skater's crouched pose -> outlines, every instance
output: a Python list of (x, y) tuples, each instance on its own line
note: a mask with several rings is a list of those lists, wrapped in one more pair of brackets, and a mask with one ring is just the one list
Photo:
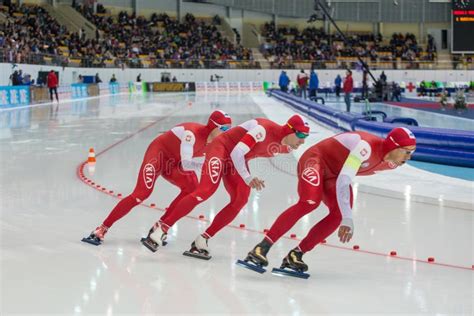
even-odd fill
[[(195, 123), (185, 123), (175, 126), (169, 131), (155, 138), (149, 146), (145, 154), (138, 176), (136, 186), (132, 193), (119, 202), (100, 226), (95, 229), (84, 241), (98, 246), (104, 240), (104, 236), (113, 224), (130, 212), (132, 208), (146, 200), (152, 193), (156, 180), (160, 175), (170, 183), (180, 188), (181, 192), (173, 201), (168, 208), (172, 208), (185, 196), (191, 192), (197, 187), (198, 181), (197, 175), (201, 172), (205, 147), (217, 136), (231, 127), (231, 118), (225, 113), (218, 110), (211, 114), (206, 125)], [(167, 212), (163, 217), (166, 218)]]
[(309, 127), (300, 115), (294, 115), (283, 126), (267, 119), (259, 118), (251, 120), (233, 128), (215, 139), (206, 149), (206, 159), (203, 166), (200, 183), (195, 190), (186, 196), (176, 204), (152, 227), (144, 244), (152, 251), (156, 251), (156, 246), (165, 236), (169, 228), (175, 224), (178, 220), (192, 211), (196, 206), (209, 198), (217, 189), (222, 178), (225, 187), (230, 197), (230, 201), (216, 216), (211, 224), (203, 234), (198, 236), (191, 246), (191, 250), (185, 254), (204, 259), (209, 259), (208, 239), (212, 238), (215, 234), (234, 219), (247, 202), (251, 188), (261, 190), (264, 186), (264, 181), (251, 175), (247, 165), (249, 160), (260, 157), (271, 157), (280, 153), (288, 153), (290, 149), (297, 149), (309, 134)]
[(296, 248), (292, 249), (283, 260), (281, 269), (289, 268), (301, 272), (307, 271), (308, 267), (302, 260), (303, 254), (309, 251), (330, 235), (339, 227), (338, 236), (341, 242), (349, 242), (355, 232), (352, 217), (352, 194), (351, 183), (356, 175), (364, 176), (373, 174), (379, 171), (393, 169), (404, 164), (412, 155), (416, 148), (416, 139), (412, 132), (405, 128), (395, 128), (383, 139), (365, 132), (352, 132), (339, 134), (324, 140), (308, 149), (302, 156), (298, 163), (298, 190), (299, 198), (298, 202), (290, 207), (278, 217), (263, 240), (253, 248), (247, 256), (245, 265), (254, 264), (257, 269), (268, 265), (267, 254), (273, 244), (279, 240), (300, 218), (316, 209), (322, 201), (329, 209), (329, 214), (314, 226)]

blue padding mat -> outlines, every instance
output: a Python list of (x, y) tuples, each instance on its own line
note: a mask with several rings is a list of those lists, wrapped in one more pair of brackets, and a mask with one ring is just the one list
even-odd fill
[[(417, 150), (412, 158), (415, 160), (450, 165), (474, 168), (474, 132), (470, 131), (449, 129), (433, 128), (414, 126), (409, 126), (410, 130), (414, 133), (417, 138)], [(272, 96), (290, 105), (298, 110), (307, 114), (322, 123), (332, 128), (342, 131), (365, 131), (376, 135), (385, 138), (389, 131), (399, 125), (383, 122), (369, 121), (363, 115), (337, 111), (322, 105), (311, 102), (280, 91), (272, 91)]]

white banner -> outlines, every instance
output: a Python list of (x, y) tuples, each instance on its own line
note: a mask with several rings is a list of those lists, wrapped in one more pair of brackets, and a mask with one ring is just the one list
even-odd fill
[(241, 82), (238, 81), (234, 82), (196, 82), (196, 92), (214, 93), (218, 92), (219, 93), (227, 93), (252, 92), (263, 91), (263, 82), (261, 81)]

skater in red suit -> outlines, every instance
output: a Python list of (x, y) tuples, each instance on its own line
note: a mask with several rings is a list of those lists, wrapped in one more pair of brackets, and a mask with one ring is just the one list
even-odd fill
[(145, 244), (150, 250), (155, 251), (160, 241), (165, 239), (168, 229), (176, 223), (179, 219), (188, 214), (199, 204), (208, 199), (217, 189), (222, 178), (224, 185), (230, 197), (230, 202), (218, 213), (204, 234), (198, 236), (192, 244), (191, 252), (209, 258), (208, 239), (212, 237), (220, 230), (234, 219), (247, 202), (251, 188), (258, 190), (264, 189), (264, 181), (251, 175), (248, 168), (248, 161), (258, 157), (271, 157), (280, 153), (287, 153), (292, 149), (297, 149), (309, 134), (309, 127), (300, 115), (294, 115), (283, 126), (267, 119), (259, 118), (251, 120), (233, 128), (215, 139), (206, 149), (206, 159), (203, 166), (200, 183), (196, 189), (181, 200), (163, 217), (151, 228)]
[[(139, 172), (136, 186), (133, 192), (118, 203), (101, 225), (94, 230), (89, 237), (82, 240), (96, 244), (100, 244), (103, 240), (106, 233), (114, 223), (130, 212), (132, 208), (146, 200), (152, 193), (156, 180), (160, 175), (170, 183), (180, 188), (181, 192), (173, 201), (168, 208), (172, 208), (183, 198), (197, 187), (198, 181), (197, 174), (201, 173), (201, 167), (204, 160), (204, 148), (220, 134), (231, 127), (231, 118), (225, 113), (221, 111), (215, 111), (210, 116), (206, 125), (195, 123), (184, 123), (176, 126), (169, 131), (155, 138), (149, 146), (146, 152)], [(162, 218), (166, 218), (166, 213)]]
[(292, 249), (287, 256), (283, 259), (282, 268), (288, 268), (302, 272), (309, 268), (302, 260), (303, 254), (311, 250), (330, 235), (339, 227), (338, 236), (341, 242), (349, 242), (355, 232), (352, 217), (352, 192), (351, 183), (356, 175), (364, 176), (373, 174), (380, 171), (393, 169), (402, 165), (410, 159), (416, 148), (416, 139), (412, 132), (405, 128), (400, 127), (392, 130), (386, 140), (365, 132), (351, 132), (339, 134), (324, 140), (310, 147), (301, 157), (298, 163), (298, 188), (299, 200), (278, 217), (263, 240), (253, 248), (246, 259), (261, 267), (268, 265), (267, 254), (271, 246), (292, 227), (300, 218), (316, 209), (322, 201), (329, 209), (329, 214), (314, 226), (296, 248)]

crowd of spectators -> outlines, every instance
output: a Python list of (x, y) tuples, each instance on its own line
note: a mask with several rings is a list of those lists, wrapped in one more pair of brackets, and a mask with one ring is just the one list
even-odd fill
[(474, 55), (468, 54), (453, 54), (452, 57), (452, 63), (453, 69), (465, 69), (474, 70), (474, 64), (473, 59), (474, 61)]
[(166, 14), (154, 14), (148, 19), (142, 16), (138, 16), (134, 13), (129, 14), (125, 11), (120, 12), (117, 17), (94, 13), (91, 7), (82, 5), (75, 8), (80, 12), (99, 29), (104, 40), (105, 53), (120, 58), (125, 58), (136, 67), (142, 67), (142, 60), (138, 57), (146, 55), (153, 67), (163, 67), (166, 60), (176, 65), (181, 64), (187, 67), (197, 68), (202, 67), (219, 67), (226, 68), (230, 61), (246, 61), (253, 64), (252, 51), (240, 45), (234, 45), (219, 32), (215, 24), (219, 24), (221, 19), (214, 17), (211, 24), (197, 20), (193, 15), (188, 13), (181, 22), (171, 18)]
[[(328, 34), (322, 28), (310, 27), (306, 28), (301, 31), (294, 27), (276, 27), (274, 23), (264, 23), (262, 34), (266, 41), (262, 48), (262, 52), (273, 67), (292, 67), (296, 61), (311, 61), (319, 68), (324, 68), (326, 61), (336, 61), (341, 57), (351, 57), (355, 60), (358, 56), (372, 62), (380, 61), (393, 62), (395, 68), (397, 58), (412, 63), (415, 69), (415, 62), (420, 60), (429, 61), (434, 61), (436, 57), (436, 47), (432, 37), (428, 36), (428, 43), (425, 51), (418, 43), (414, 34), (394, 34), (388, 43), (384, 42), (381, 34), (349, 34), (346, 41), (338, 34)], [(339, 67), (344, 68), (348, 66), (343, 62)]]
[[(75, 36), (67, 31), (65, 27), (60, 25), (48, 14), (44, 8), (37, 6), (29, 6), (23, 5), (19, 6), (13, 3), (9, 5), (4, 13), (7, 17), (6, 22), (0, 24), (0, 48), (2, 51), (2, 60), (13, 63), (44, 63), (43, 55), (50, 55), (57, 59), (63, 55), (59, 48), (59, 46), (78, 41)], [(62, 60), (57, 60), (58, 65)]]
[[(164, 14), (155, 13), (148, 18), (123, 11), (116, 16), (109, 15), (101, 4), (96, 4), (96, 13), (91, 5), (78, 5), (74, 7), (98, 28), (94, 38), (88, 38), (85, 31), (70, 32), (47, 13), (43, 7), (32, 5), (18, 5), (12, 2), (3, 13), (7, 16), (7, 21), (0, 24), (0, 59), (7, 62), (41, 64), (49, 62), (56, 65), (69, 66), (72, 60), (79, 61), (82, 67), (103, 67), (110, 65), (121, 67), (147, 67), (228, 68), (231, 64), (252, 68), (259, 68), (259, 63), (253, 59), (251, 50), (240, 45), (240, 34), (234, 29), (238, 43), (234, 44), (223, 36), (215, 26), (222, 22), (217, 15), (208, 22), (196, 19), (193, 15), (187, 14), (181, 22)], [(436, 60), (436, 46), (433, 38), (428, 34), (426, 47), (422, 47), (413, 34), (393, 34), (390, 39), (384, 40), (380, 34), (349, 34), (345, 42), (337, 33), (329, 35), (321, 28), (309, 27), (300, 31), (295, 27), (276, 27), (274, 23), (265, 23), (262, 34), (266, 41), (262, 48), (262, 53), (274, 68), (294, 68), (297, 61), (309, 61), (317, 68), (325, 68), (328, 62), (338, 63), (339, 68), (352, 68), (357, 65), (339, 61), (342, 57), (351, 58), (354, 62), (358, 56), (369, 62), (389, 62), (396, 68), (398, 60), (407, 64), (406, 68), (417, 68), (420, 62), (431, 62)], [(460, 60), (453, 56), (453, 67), (463, 63), (472, 64), (472, 59)]]
[[(231, 61), (245, 61), (248, 67), (255, 67), (251, 51), (240, 45), (234, 45), (219, 32), (213, 23), (220, 23), (220, 19), (214, 18), (212, 23), (197, 21), (192, 14), (187, 14), (181, 23), (164, 14), (153, 14), (149, 19), (124, 12), (115, 17), (93, 13), (93, 7), (75, 6), (81, 13), (98, 28), (94, 38), (87, 38), (85, 31), (70, 32), (47, 13), (45, 9), (39, 6), (10, 4), (4, 13), (7, 17), (7, 21), (0, 24), (0, 53), (4, 62), (42, 64), (48, 60), (57, 65), (67, 66), (73, 60), (79, 60), (82, 67), (105, 67), (108, 62), (120, 67), (144, 67), (145, 59), (148, 67), (158, 67), (227, 68)], [(98, 12), (104, 12), (103, 6), (98, 6)]]

